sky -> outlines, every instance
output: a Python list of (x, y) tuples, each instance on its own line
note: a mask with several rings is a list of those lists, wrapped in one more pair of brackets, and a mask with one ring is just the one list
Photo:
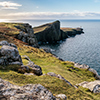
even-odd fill
[(100, 19), (100, 0), (0, 0), (0, 20), (9, 19), (15, 20), (24, 19)]

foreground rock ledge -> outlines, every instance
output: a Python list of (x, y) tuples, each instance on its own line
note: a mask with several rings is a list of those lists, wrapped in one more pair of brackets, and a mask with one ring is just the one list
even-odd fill
[(100, 93), (100, 80), (94, 80), (96, 81), (88, 82), (85, 81), (76, 85), (81, 86), (85, 88), (88, 88), (91, 92), (96, 93)]
[(3, 79), (0, 78), (0, 100), (6, 99), (7, 100), (56, 100), (56, 99), (51, 92), (49, 92), (46, 88), (39, 84), (29, 84), (21, 87), (16, 85), (14, 85), (8, 82), (3, 80)]

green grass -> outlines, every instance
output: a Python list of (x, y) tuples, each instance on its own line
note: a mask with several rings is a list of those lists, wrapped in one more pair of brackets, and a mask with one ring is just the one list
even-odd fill
[[(27, 44), (21, 41), (14, 38), (10, 36), (2, 36), (1, 34), (0, 38), (0, 42), (2, 40), (7, 40), (7, 41), (15, 44), (16, 45), (17, 45), (19, 52), (21, 56), (23, 55), (27, 55), (31, 60), (32, 61), (36, 64), (42, 67), (43, 74), (47, 74), (49, 72), (53, 72), (61, 75), (73, 85), (77, 84), (84, 81), (91, 81), (95, 80), (93, 73), (90, 72), (86, 70), (79, 69), (74, 67), (73, 63), (68, 61), (61, 61), (54, 57), (52, 54), (44, 52), (44, 50), (42, 49), (35, 48), (28, 46), (24, 46)], [(79, 87), (78, 89), (74, 89), (76, 88), (70, 86), (65, 82), (57, 78), (46, 75), (44, 76), (27, 76), (19, 73), (15, 70), (13, 70), (17, 68), (16, 64), (15, 66), (6, 66), (9, 68), (5, 70), (1, 69), (0, 72), (0, 76), (1, 78), (11, 82), (12, 83), (18, 85), (22, 85), (20, 86), (27, 84), (40, 84), (47, 88), (50, 91), (55, 95), (60, 94), (58, 93), (63, 93), (67, 95), (68, 100), (100, 100), (100, 94), (95, 94), (91, 93), (88, 89), (83, 89), (85, 88)], [(26, 64), (27, 66), (28, 62), (29, 61), (23, 58), (22, 60), (25, 66)]]

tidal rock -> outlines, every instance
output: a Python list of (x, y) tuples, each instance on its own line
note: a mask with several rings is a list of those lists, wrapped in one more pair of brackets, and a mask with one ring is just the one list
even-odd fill
[(73, 85), (63, 77), (62, 76), (58, 74), (58, 75), (52, 72), (48, 72), (50, 73), (47, 73), (47, 75), (59, 78), (59, 79), (63, 80), (68, 84), (71, 86)]
[(96, 93), (100, 93), (100, 80), (96, 80), (91, 82), (86, 82), (86, 81), (79, 84), (77, 85), (84, 87), (84, 88), (88, 88), (91, 92)]
[[(21, 86), (14, 85), (8, 82), (3, 80), (0, 78), (0, 100), (56, 100), (56, 99), (51, 92), (49, 92), (46, 88), (39, 84), (30, 84), (20, 87)], [(6, 98), (8, 99), (5, 99)]]
[(63, 100), (67, 100), (67, 96), (64, 94), (59, 94), (55, 96), (58, 97), (56, 98)]
[(32, 68), (34, 74), (38, 75), (38, 76), (42, 75), (42, 68), (40, 66), (36, 65), (32, 62), (29, 62), (28, 66)]

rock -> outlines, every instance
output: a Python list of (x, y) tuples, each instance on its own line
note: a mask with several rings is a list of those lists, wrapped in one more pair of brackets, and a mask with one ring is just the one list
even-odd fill
[(71, 86), (73, 85), (63, 77), (62, 76), (58, 74), (58, 75), (52, 72), (48, 72), (50, 73), (47, 73), (47, 75), (59, 78), (59, 79), (63, 80), (68, 84)]
[(82, 65), (78, 63), (74, 63), (74, 66), (78, 68), (87, 69), (87, 71), (90, 67), (88, 65), (82, 64)]
[(68, 36), (66, 37), (71, 37), (76, 35), (79, 34), (84, 33), (82, 28), (61, 28), (62, 33), (62, 37), (66, 38), (64, 37)]
[(20, 57), (22, 57), (22, 58), (27, 60), (31, 62), (30, 58), (26, 55), (24, 55)]
[(29, 65), (32, 69), (34, 74), (38, 75), (38, 76), (42, 75), (42, 68), (40, 66), (36, 65), (32, 62), (29, 62), (28, 67)]
[(12, 43), (8, 43), (7, 41), (1, 41), (0, 44), (0, 46), (6, 45), (16, 48), (18, 47)]
[(88, 70), (89, 71), (93, 73), (95, 78), (98, 79), (100, 79), (100, 77), (97, 72), (97, 71), (91, 68), (87, 65), (83, 64), (82, 65), (78, 63), (73, 62), (75, 67)]
[(88, 88), (91, 92), (96, 93), (100, 93), (100, 80), (96, 80), (91, 82), (86, 82), (86, 81), (79, 84), (77, 85), (84, 87), (84, 88)]
[(38, 43), (36, 38), (34, 34), (34, 32), (31, 25), (30, 25), (26, 23), (22, 25), (23, 27), (18, 26), (14, 26), (19, 29), (20, 29), (20, 33), (16, 35), (16, 38), (23, 41), (24, 42), (25, 42), (34, 47), (38, 47)]
[(7, 45), (8, 45), (10, 44), (6, 41), (1, 41), (0, 44), (0, 46)]
[(1, 50), (1, 54), (2, 56), (6, 56), (8, 60), (9, 58), (15, 61), (17, 61), (22, 62), (21, 58), (17, 49), (13, 47), (7, 46), (3, 45), (5, 46), (2, 46)]
[(17, 62), (11, 62), (8, 64), (13, 65), (22, 65), (24, 63), (20, 62), (16, 61)]
[[(8, 82), (3, 80), (0, 78), (0, 100), (56, 100), (56, 99), (51, 92), (49, 92), (46, 88), (39, 84), (29, 84), (21, 87), (16, 85), (14, 85)], [(8, 99), (5, 99), (6, 98)]]
[(56, 20), (58, 21), (52, 22), (54, 23), (49, 23), (41, 26), (35, 27), (33, 29), (36, 37), (39, 43), (40, 42), (47, 42), (52, 43), (60, 40), (61, 38), (60, 25), (60, 21)]
[(67, 100), (67, 96), (64, 94), (59, 94), (57, 95), (56, 96), (56, 97), (62, 100)]
[(100, 80), (100, 76), (98, 75), (97, 71), (91, 68), (89, 68), (89, 71), (93, 73), (95, 77), (95, 78)]
[(52, 53), (50, 49), (44, 48), (46, 49), (42, 49), (47, 53)]
[[(3, 66), (10, 64), (15, 64), (22, 65), (22, 61), (21, 56), (20, 56), (18, 51), (16, 45), (5, 42), (4, 42), (3, 41), (3, 45), (0, 50), (0, 65), (5, 65)], [(4, 43), (8, 44), (6, 46)], [(1, 41), (1, 43), (2, 43), (2, 42)]]
[(34, 75), (36, 74), (30, 73), (24, 73), (24, 75)]

